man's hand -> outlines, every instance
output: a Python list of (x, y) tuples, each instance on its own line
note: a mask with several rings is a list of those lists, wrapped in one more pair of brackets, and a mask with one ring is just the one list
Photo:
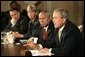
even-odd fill
[(22, 46), (27, 46), (34, 49), (39, 49), (40, 48), (38, 44), (34, 43), (34, 41), (32, 37), (29, 39), (28, 38), (27, 44), (26, 44)]
[(19, 38), (24, 35), (17, 33), (19, 32), (12, 32), (12, 33), (15, 38)]
[(11, 24), (14, 25), (16, 24), (17, 20), (13, 19), (11, 19)]
[(32, 37), (28, 39), (27, 42), (29, 44), (34, 42), (33, 37)]
[(44, 53), (49, 53), (49, 49), (48, 48), (44, 48), (39, 50), (41, 51), (39, 52)]
[(29, 38), (31, 39), (28, 39), (27, 43), (24, 45), (22, 46), (26, 46), (33, 47), (34, 46), (33, 39), (34, 38)]

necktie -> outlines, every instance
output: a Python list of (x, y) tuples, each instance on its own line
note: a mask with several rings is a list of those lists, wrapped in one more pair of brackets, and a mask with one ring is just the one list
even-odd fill
[(43, 29), (42, 33), (43, 31), (42, 35), (42, 39), (45, 40), (46, 40), (47, 36), (47, 33), (45, 29)]

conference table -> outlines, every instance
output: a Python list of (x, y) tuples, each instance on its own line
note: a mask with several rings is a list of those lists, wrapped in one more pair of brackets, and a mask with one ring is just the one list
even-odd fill
[(51, 56), (51, 55), (43, 53), (44, 54), (40, 53), (42, 54), (35, 54), (34, 55), (30, 52), (27, 51), (32, 50), (34, 54), (35, 53), (37, 49), (38, 48), (31, 48), (27, 46), (28, 47), (21, 45), (23, 44), (1, 44), (1, 56)]
[[(6, 39), (8, 39), (5, 34), (2, 33), (1, 36), (2, 34), (1, 43), (1, 56), (30, 56), (30, 54), (33, 56), (49, 56), (51, 54), (47, 53), (43, 53), (38, 50), (40, 49), (36, 47), (36, 46), (31, 48), (27, 46), (22, 46), (26, 43), (21, 41), (20, 43), (7, 43), (10, 42)], [(23, 39), (23, 41), (24, 41), (24, 40)], [(29, 52), (29, 50), (30, 50), (30, 51)], [(35, 55), (35, 53), (36, 53), (36, 54)]]
[[(25, 55), (21, 54), (25, 52), (21, 52), (27, 50), (27, 48), (22, 45), (12, 44), (1, 44), (1, 56), (25, 56)], [(28, 49), (29, 49), (29, 48), (28, 47)]]
[[(6, 37), (7, 36), (7, 32), (3, 32), (1, 33), (1, 56), (25, 56), (25, 50), (29, 50), (30, 48), (29, 47), (25, 47), (22, 44), (19, 43), (8, 43), (6, 39), (8, 38)], [(3, 44), (5, 42), (5, 44)], [(7, 43), (6, 42), (7, 42)]]

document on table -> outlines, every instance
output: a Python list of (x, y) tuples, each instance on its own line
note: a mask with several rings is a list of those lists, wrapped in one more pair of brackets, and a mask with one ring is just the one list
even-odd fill
[(54, 54), (47, 53), (43, 53), (38, 50), (28, 50), (31, 51), (33, 57), (34, 56), (50, 56)]

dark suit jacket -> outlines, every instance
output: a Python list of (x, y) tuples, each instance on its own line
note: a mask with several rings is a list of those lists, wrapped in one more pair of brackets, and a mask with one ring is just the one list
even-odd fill
[(6, 12), (1, 12), (1, 31), (3, 31), (8, 24), (10, 20), (11, 16), (10, 18), (9, 11), (4, 11)]
[[(82, 45), (81, 43), (83, 42), (81, 41), (81, 35), (79, 30), (78, 27), (73, 24), (73, 23), (71, 23), (70, 21), (66, 21), (66, 23), (65, 26), (61, 34), (61, 42), (60, 43), (58, 42), (56, 35), (54, 36), (55, 38), (54, 42), (56, 42), (56, 45), (55, 46), (57, 47), (52, 49), (52, 51), (51, 52), (54, 53), (55, 55), (64, 55), (64, 56), (77, 56), (77, 55), (80, 55), (81, 52), (80, 53), (81, 45)], [(56, 33), (55, 34), (56, 34)]]
[(34, 21), (34, 23), (33, 23), (30, 21), (29, 20), (28, 26), (28, 30), (26, 34), (24, 34), (24, 38), (28, 39), (29, 38), (34, 36), (34, 32), (36, 31), (35, 28), (37, 29), (39, 26), (39, 22), (37, 16)]
[(5, 31), (15, 31), (21, 33), (19, 34), (23, 34), (27, 33), (28, 27), (28, 21), (25, 17), (21, 16), (19, 20), (17, 22), (13, 27), (11, 27), (12, 25), (10, 21), (7, 27), (6, 27)]
[(53, 39), (52, 41), (53, 35), (54, 26), (52, 22), (48, 25), (47, 24), (48, 27), (47, 32), (47, 36), (46, 40), (43, 40), (42, 37), (42, 29), (44, 29), (40, 26), (36, 33), (34, 34), (37, 38), (38, 36), (38, 40), (37, 43), (42, 45), (44, 47), (50, 48), (54, 46), (55, 43), (52, 43)]

